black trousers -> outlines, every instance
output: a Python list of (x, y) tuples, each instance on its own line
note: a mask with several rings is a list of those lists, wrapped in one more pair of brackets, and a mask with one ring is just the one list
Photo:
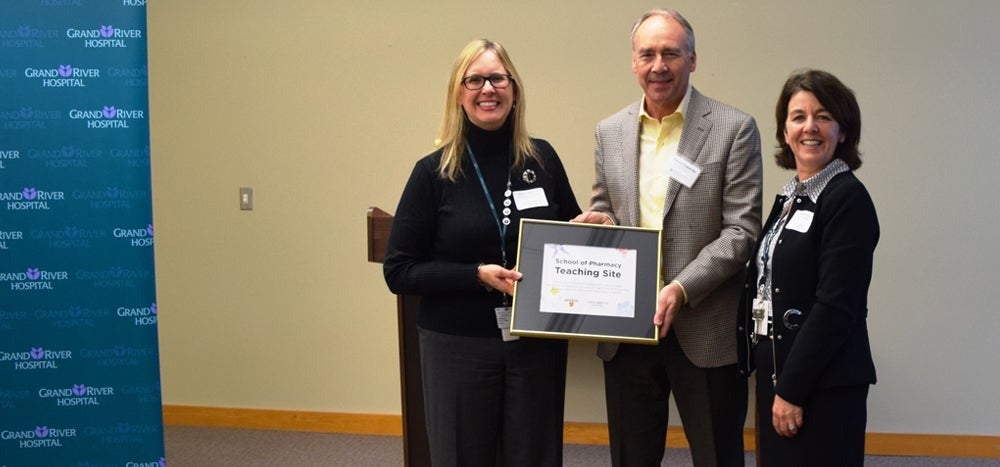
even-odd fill
[(773, 364), (771, 340), (762, 339), (753, 352), (757, 368), (756, 389), (758, 452), (761, 466), (787, 467), (808, 466), (850, 467), (863, 465), (867, 411), (866, 404), (869, 385), (859, 385), (816, 389), (803, 405), (803, 426), (799, 428), (797, 436), (786, 438), (777, 435), (772, 422), (772, 409), (774, 398), (774, 388), (771, 379)]
[(419, 329), (420, 348), (426, 419), (432, 466), (437, 467), (562, 466), (564, 401), (566, 376), (567, 344), (565, 340), (523, 338), (505, 343), (499, 338), (484, 338), (456, 336)]
[(605, 364), (605, 381), (612, 465), (617, 467), (660, 466), (664, 455), (668, 422), (668, 397), (673, 393), (685, 433), (690, 445), (694, 464), (698, 467), (731, 466), (744, 466), (743, 428), (746, 416), (748, 395), (746, 379), (739, 375), (735, 364), (714, 368), (698, 368), (684, 354), (671, 331), (657, 346), (622, 344), (613, 359)]

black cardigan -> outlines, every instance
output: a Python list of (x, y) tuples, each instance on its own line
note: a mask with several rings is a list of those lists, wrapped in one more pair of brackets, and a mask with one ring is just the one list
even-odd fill
[[(793, 404), (802, 406), (814, 389), (863, 384), (874, 384), (876, 380), (867, 327), (867, 295), (872, 275), (873, 253), (879, 238), (879, 227), (874, 205), (864, 185), (850, 172), (844, 172), (831, 179), (814, 204), (808, 196), (797, 196), (790, 215), (801, 209), (815, 212), (810, 228), (804, 233), (785, 228), (777, 240), (772, 262), (772, 307), (774, 315), (774, 339), (762, 341), (757, 345), (774, 345), (777, 374), (775, 393)], [(754, 330), (750, 309), (757, 292), (758, 271), (755, 264), (762, 241), (758, 241), (747, 271), (746, 290), (739, 307), (738, 328), (740, 371), (747, 376), (754, 368), (751, 338)], [(789, 308), (802, 311), (799, 329), (788, 329), (783, 322), (783, 316)], [(764, 233), (773, 225), (786, 198), (779, 195), (764, 227)], [(769, 379), (771, 375), (757, 375)]]

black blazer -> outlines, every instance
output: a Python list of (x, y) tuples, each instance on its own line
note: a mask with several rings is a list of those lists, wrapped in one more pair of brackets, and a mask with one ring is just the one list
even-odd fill
[[(793, 404), (802, 406), (814, 389), (849, 385), (874, 384), (876, 380), (867, 327), (867, 295), (872, 275), (873, 253), (879, 238), (879, 226), (873, 202), (865, 187), (851, 171), (837, 174), (823, 190), (814, 204), (808, 196), (798, 196), (789, 215), (801, 210), (814, 211), (814, 218), (805, 233), (785, 228), (777, 240), (772, 262), (772, 304), (774, 316), (774, 350), (777, 373), (775, 393)], [(740, 302), (738, 324), (738, 350), (741, 374), (748, 375), (754, 368), (751, 336), (754, 330), (750, 309), (757, 292), (758, 273), (755, 262), (762, 243), (759, 239), (748, 267), (744, 294)], [(790, 309), (801, 310), (798, 329), (788, 329), (783, 321), (784, 313)], [(764, 233), (774, 224), (786, 198), (778, 195), (764, 228)], [(765, 339), (758, 345), (772, 345)]]

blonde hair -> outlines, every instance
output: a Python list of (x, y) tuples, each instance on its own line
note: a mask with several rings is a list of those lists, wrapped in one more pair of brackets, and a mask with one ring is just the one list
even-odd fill
[(486, 39), (477, 39), (470, 42), (456, 58), (448, 85), (448, 90), (443, 120), (435, 144), (438, 149), (443, 149), (438, 171), (441, 177), (451, 181), (457, 180), (462, 174), (461, 168), (467, 145), (465, 134), (468, 122), (460, 101), (462, 90), (462, 80), (471, 63), (488, 50), (494, 51), (507, 71), (511, 75), (514, 88), (514, 101), (508, 120), (513, 130), (513, 166), (522, 167), (529, 158), (541, 163), (540, 159), (527, 131), (525, 123), (525, 98), (520, 76), (504, 48), (499, 43)]

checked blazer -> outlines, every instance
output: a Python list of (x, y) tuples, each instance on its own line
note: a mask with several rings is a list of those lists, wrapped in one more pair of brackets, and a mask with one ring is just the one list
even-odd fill
[[(693, 88), (677, 152), (702, 169), (701, 174), (690, 189), (671, 179), (667, 188), (662, 226), (661, 265), (664, 284), (676, 279), (683, 285), (689, 300), (677, 313), (671, 326), (687, 358), (698, 367), (708, 368), (737, 363), (736, 340), (733, 336), (739, 299), (742, 291), (742, 273), (761, 229), (762, 175), (760, 135), (752, 116), (708, 97)], [(637, 226), (639, 222), (639, 160), (638, 159), (641, 99), (598, 123), (595, 133), (595, 174), (590, 210), (608, 213), (619, 225)], [(614, 357), (618, 343), (601, 342), (597, 353), (605, 362)]]

